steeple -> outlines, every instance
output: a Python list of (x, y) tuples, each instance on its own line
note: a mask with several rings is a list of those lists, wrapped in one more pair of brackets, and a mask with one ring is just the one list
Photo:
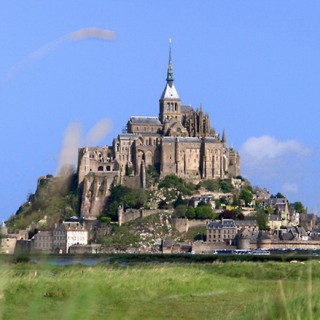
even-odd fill
[(168, 84), (171, 85), (172, 85), (173, 81), (174, 81), (173, 74), (173, 69), (171, 53), (171, 43), (172, 41), (170, 37), (169, 42), (169, 59), (167, 73), (167, 77), (166, 79)]
[(159, 118), (161, 122), (168, 121), (173, 118), (181, 121), (181, 115), (180, 98), (174, 84), (173, 70), (171, 50), (171, 39), (169, 39), (169, 59), (167, 71), (166, 85), (164, 89), (160, 98), (160, 107)]
[(227, 139), (225, 129), (223, 129), (222, 137), (221, 141), (222, 143), (226, 143), (227, 141)]

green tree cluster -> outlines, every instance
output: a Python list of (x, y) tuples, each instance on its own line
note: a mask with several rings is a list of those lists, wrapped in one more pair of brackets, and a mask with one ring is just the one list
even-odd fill
[(216, 213), (212, 210), (211, 206), (205, 205), (199, 205), (195, 208), (191, 207), (187, 207), (186, 205), (180, 205), (176, 207), (174, 212), (176, 217), (180, 217), (181, 218), (185, 217), (189, 219), (202, 219), (200, 220), (209, 219), (215, 219), (216, 217)]
[(235, 209), (237, 210), (225, 210), (221, 213), (219, 215), (219, 219), (227, 219), (240, 220), (244, 220), (245, 217), (241, 211), (242, 210)]
[(118, 209), (119, 205), (123, 205), (124, 209), (129, 208), (133, 208), (138, 209), (143, 206), (147, 199), (144, 189), (138, 188), (140, 189), (133, 189), (123, 186), (119, 185), (111, 188), (110, 192), (110, 196), (108, 198), (105, 209), (102, 216), (110, 217), (113, 221), (117, 220), (118, 216)]
[(146, 179), (147, 187), (150, 187), (159, 183), (160, 179), (160, 166), (158, 165), (152, 166), (154, 165), (150, 165), (147, 167), (146, 174)]
[[(182, 178), (180, 178), (175, 175), (168, 175), (161, 181), (160, 182), (158, 186), (159, 189), (171, 189), (178, 194), (185, 195), (192, 195), (196, 189), (196, 187), (194, 184), (185, 182)], [(174, 197), (173, 194), (169, 194), (167, 191), (167, 195), (172, 199)]]
[(214, 192), (218, 192), (220, 191), (226, 193), (232, 192), (235, 189), (229, 180), (219, 179), (208, 179), (199, 183), (199, 187), (202, 187), (209, 191)]
[(299, 202), (295, 202), (293, 205), (294, 208), (296, 212), (301, 213), (305, 213), (306, 210), (303, 204), (301, 203), (303, 202), (297, 201)]
[(261, 208), (262, 209), (258, 209), (254, 217), (257, 222), (258, 225), (260, 230), (268, 230), (270, 229), (268, 225), (268, 214), (265, 210)]
[(251, 203), (253, 199), (253, 196), (252, 189), (247, 187), (241, 190), (239, 198), (242, 200), (244, 200), (246, 206), (250, 205), (250, 203)]

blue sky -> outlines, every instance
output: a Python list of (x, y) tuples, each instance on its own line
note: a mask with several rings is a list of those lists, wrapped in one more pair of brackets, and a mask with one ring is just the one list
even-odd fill
[[(2, 154), (0, 161), (2, 170), (1, 185), (0, 220), (12, 215), (35, 189), (38, 176), (56, 173), (67, 132), (72, 128), (81, 128), (82, 135), (78, 140), (82, 144), (92, 141), (100, 145), (110, 144), (112, 140), (122, 129), (131, 115), (158, 116), (158, 101), (165, 85), (166, 70), (168, 59), (168, 38), (173, 38), (172, 51), (176, 86), (183, 103), (198, 107), (201, 103), (204, 110), (210, 113), (212, 126), (219, 132), (226, 128), (228, 143), (240, 151), (242, 158), (242, 173), (255, 185), (266, 187), (273, 193), (282, 192), (293, 202), (299, 200), (306, 204), (310, 212), (319, 209), (320, 164), (319, 157), (320, 56), (320, 1), (236, 1), (147, 1), (45, 1), (28, 1), (2, 0), (0, 6), (0, 90)], [(70, 38), (72, 32), (91, 27), (114, 31), (114, 40), (98, 39), (90, 36), (75, 40)], [(111, 132), (101, 141), (89, 139), (88, 133), (105, 119), (112, 123)]]

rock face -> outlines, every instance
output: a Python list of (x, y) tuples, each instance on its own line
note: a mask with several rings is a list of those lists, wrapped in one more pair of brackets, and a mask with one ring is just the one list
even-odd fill
[(83, 188), (81, 214), (85, 217), (97, 217), (101, 212), (110, 188), (114, 183), (129, 184), (139, 187), (146, 187), (146, 171), (149, 165), (159, 168), (161, 178), (172, 173), (188, 181), (196, 183), (204, 179), (224, 179), (240, 175), (240, 156), (234, 149), (227, 147), (226, 135), (224, 131), (221, 138), (211, 126), (209, 115), (203, 112), (202, 108), (195, 110), (190, 106), (181, 105), (181, 101), (174, 84), (172, 63), (170, 54), (167, 76), (167, 82), (159, 101), (159, 117), (132, 116), (128, 122), (126, 132), (120, 134), (113, 141), (112, 146), (96, 147), (87, 147), (79, 149), (78, 162), (78, 182)]
[(84, 218), (90, 218), (99, 216), (101, 214), (105, 204), (106, 199), (110, 194), (110, 189), (113, 184), (117, 182), (118, 178), (117, 174), (107, 174), (109, 175), (101, 174), (88, 174), (85, 178), (83, 182), (82, 200), (81, 207), (81, 213)]

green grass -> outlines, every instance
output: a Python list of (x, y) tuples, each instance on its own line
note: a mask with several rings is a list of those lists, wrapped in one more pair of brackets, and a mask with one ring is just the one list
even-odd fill
[(176, 264), (134, 264), (124, 267), (117, 265), (101, 265), (93, 267), (79, 266), (81, 265), (59, 267), (47, 265), (25, 264), (0, 264), (0, 319), (83, 319), (219, 319), (320, 319), (320, 263), (314, 262), (291, 264), (284, 262), (266, 262), (262, 263), (250, 262), (215, 262), (204, 264)]

